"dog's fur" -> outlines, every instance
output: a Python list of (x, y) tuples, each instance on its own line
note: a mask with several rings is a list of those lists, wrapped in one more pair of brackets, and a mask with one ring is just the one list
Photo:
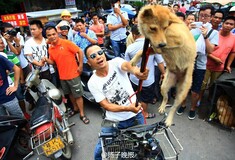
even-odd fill
[[(172, 106), (165, 122), (167, 126), (172, 125), (173, 117), (177, 108), (182, 102), (186, 97), (191, 86), (192, 80), (192, 76), (196, 54), (196, 44), (194, 39), (192, 35), (187, 27), (175, 14), (171, 12), (165, 7), (158, 5), (150, 5), (142, 8), (139, 13), (138, 18), (138, 24), (140, 33), (150, 40), (151, 46), (155, 53), (163, 54), (162, 55), (166, 64), (166, 71), (165, 76), (163, 82), (161, 86), (161, 92), (163, 99), (161, 106), (160, 105), (159, 110), (160, 114), (165, 112), (165, 107), (168, 101), (168, 93), (169, 89), (176, 85), (177, 89), (175, 100), (173, 106)], [(132, 61), (136, 62), (141, 57), (138, 54)]]
[(235, 113), (233, 108), (234, 108), (235, 108), (235, 107), (232, 106), (235, 104), (233, 103), (229, 103), (229, 98), (225, 95), (223, 95), (219, 97), (217, 101), (217, 108), (218, 118), (221, 124), (228, 127), (235, 127)]

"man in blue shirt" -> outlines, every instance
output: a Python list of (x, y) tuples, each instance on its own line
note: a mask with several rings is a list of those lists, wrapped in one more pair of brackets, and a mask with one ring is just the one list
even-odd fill
[[(12, 115), (23, 118), (23, 113), (19, 106), (18, 101), (15, 95), (15, 91), (17, 90), (19, 82), (20, 74), (20, 68), (15, 65), (7, 59), (4, 56), (0, 55), (0, 115), (7, 115), (7, 111), (10, 115)], [(13, 70), (14, 72), (14, 84), (13, 86), (9, 86), (7, 72)]]
[[(86, 28), (85, 23), (86, 22), (82, 19), (78, 19), (75, 21), (76, 25), (77, 30), (78, 28), (78, 32), (75, 36), (73, 42), (84, 51), (82, 52), (84, 53), (85, 48), (90, 45), (93, 44), (97, 44), (97, 37), (94, 31), (91, 30)], [(83, 63), (87, 63), (87, 59), (84, 54), (83, 59)]]

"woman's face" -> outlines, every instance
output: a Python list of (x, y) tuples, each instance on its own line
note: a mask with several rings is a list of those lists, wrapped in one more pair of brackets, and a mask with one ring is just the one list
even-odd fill
[(195, 22), (195, 16), (191, 15), (188, 15), (188, 16), (185, 21), (186, 25), (188, 25), (193, 22)]
[(69, 29), (67, 26), (62, 26), (60, 27), (61, 33), (59, 34), (66, 36), (68, 35)]
[(5, 48), (5, 45), (1, 37), (0, 39), (0, 50), (2, 53)]

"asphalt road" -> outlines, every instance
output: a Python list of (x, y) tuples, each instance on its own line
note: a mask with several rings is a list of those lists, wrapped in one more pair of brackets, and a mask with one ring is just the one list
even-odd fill
[[(175, 125), (170, 127), (175, 135), (179, 140), (183, 147), (183, 151), (180, 152), (179, 156), (179, 160), (234, 160), (235, 154), (234, 150), (235, 148), (235, 132), (226, 130), (222, 128), (217, 125), (213, 125), (203, 120), (208, 103), (204, 103), (201, 108), (198, 109), (198, 114), (201, 116), (197, 116), (195, 120), (188, 120), (187, 115), (189, 108), (186, 108), (185, 113), (181, 116), (175, 115), (174, 121)], [(72, 132), (74, 136), (75, 142), (72, 148), (72, 160), (93, 160), (93, 156), (94, 148), (96, 144), (98, 138), (98, 134), (100, 130), (100, 126), (102, 119), (102, 111), (99, 106), (85, 101), (85, 110), (87, 115), (90, 119), (90, 124), (88, 125), (83, 124), (79, 118), (79, 115), (75, 115), (69, 119), (77, 124), (72, 127)], [(157, 107), (159, 106), (159, 102), (154, 105), (149, 105), (149, 111), (152, 112), (157, 113)], [(153, 123), (162, 119), (161, 115), (157, 114), (157, 117), (153, 119), (148, 119), (147, 122), (149, 124)], [(36, 153), (29, 160), (46, 160), (49, 159), (42, 156), (37, 156)], [(190, 98), (188, 98), (187, 104), (189, 104)]]

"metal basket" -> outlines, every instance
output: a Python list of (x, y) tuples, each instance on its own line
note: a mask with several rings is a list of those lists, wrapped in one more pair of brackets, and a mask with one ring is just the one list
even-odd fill
[(178, 139), (169, 127), (167, 128), (162, 130), (154, 134), (155, 140), (156, 138), (161, 147), (164, 154), (166, 160), (169, 159), (177, 159), (177, 157), (182, 150), (183, 150), (183, 146), (180, 143)]
[[(40, 133), (35, 135), (31, 137), (31, 143), (32, 149), (37, 151), (38, 155), (40, 155), (44, 153), (41, 147), (41, 146), (49, 141), (54, 137), (56, 136), (53, 136), (53, 131), (54, 131), (53, 128), (54, 126), (53, 125), (51, 126), (47, 129), (41, 132)], [(48, 133), (50, 133), (49, 135), (48, 137)], [(54, 132), (55, 133), (57, 134), (57, 132)]]
[(106, 138), (102, 138), (101, 142), (103, 147), (102, 150), (103, 148), (102, 154), (103, 160), (114, 160), (122, 158), (123, 159), (128, 157), (128, 159), (134, 158), (135, 155), (133, 151), (135, 143), (133, 141), (127, 140), (121, 140), (116, 138), (104, 137)]

